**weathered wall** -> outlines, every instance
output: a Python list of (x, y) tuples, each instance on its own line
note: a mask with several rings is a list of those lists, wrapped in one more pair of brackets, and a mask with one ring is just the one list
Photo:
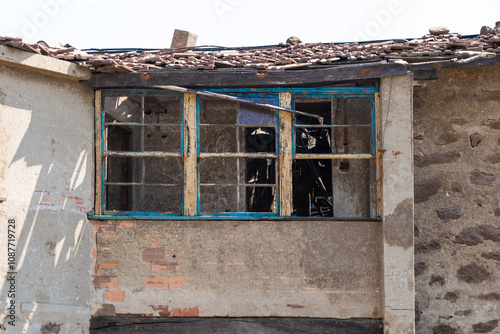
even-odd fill
[[(1, 54), (8, 53), (14, 63), (21, 58), (30, 60), (31, 68), (0, 61), (0, 196), (6, 196), (8, 200), (0, 204), (0, 233), (1, 237), (0, 266), (2, 275), (8, 271), (7, 258), (7, 219), (15, 219), (17, 273), (15, 277), (16, 326), (12, 327), (6, 322), (7, 296), (10, 286), (3, 278), (0, 282), (0, 321), (8, 333), (88, 333), (90, 311), (91, 267), (90, 226), (86, 216), (93, 206), (92, 176), (93, 164), (93, 94), (84, 81), (80, 82), (59, 71), (61, 60), (44, 65), (44, 57), (4, 48)], [(39, 71), (34, 70), (39, 59), (46, 68)], [(56, 66), (57, 73), (51, 71), (50, 66)]]
[(97, 258), (93, 280), (92, 314), (96, 316), (205, 316), (278, 316), (343, 318), (356, 317), (381, 318), (381, 222), (346, 222), (282, 221), (268, 222), (228, 221), (93, 221)]
[(413, 199), (414, 195), (413, 178), (413, 147), (411, 138), (412, 126), (412, 91), (413, 75), (382, 78), (380, 88), (381, 110), (380, 116), (382, 125), (380, 141), (383, 165), (383, 178), (382, 187), (383, 253), (384, 329), (384, 334), (415, 333), (414, 300), (415, 290), (413, 266), (414, 252), (414, 240), (413, 236), (414, 218), (414, 212)]
[(500, 333), (500, 223), (500, 68), (491, 66), (465, 69), (441, 70), (439, 80), (417, 82), (414, 91), (415, 201), (415, 256), (417, 333)]

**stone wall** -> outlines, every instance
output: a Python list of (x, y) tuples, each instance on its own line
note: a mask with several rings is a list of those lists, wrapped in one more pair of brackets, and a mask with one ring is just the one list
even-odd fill
[(500, 333), (500, 305), (500, 193), (500, 70), (497, 66), (441, 70), (439, 80), (415, 82), (414, 95), (415, 206), (415, 261), (417, 333), (451, 334), (456, 333)]

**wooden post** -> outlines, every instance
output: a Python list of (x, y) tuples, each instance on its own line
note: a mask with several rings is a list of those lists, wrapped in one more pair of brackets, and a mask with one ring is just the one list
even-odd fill
[(101, 91), (97, 90), (95, 93), (95, 143), (95, 162), (96, 166), (95, 175), (95, 201), (94, 214), (98, 215), (102, 214), (102, 171), (103, 165), (102, 144), (103, 146), (102, 137), (102, 123), (103, 121), (101, 115)]
[(197, 155), (197, 101), (196, 94), (184, 93), (184, 135), (183, 133), (184, 141), (183, 157), (184, 167), (184, 216), (196, 216), (198, 213), (198, 202), (197, 198), (198, 192)]
[[(279, 111), (279, 147), (280, 149), (278, 158), (279, 174), (279, 181), (280, 216), (291, 216), (293, 211), (292, 199), (293, 199), (292, 193), (293, 189), (292, 184), (292, 167), (293, 159), (292, 155), (293, 151), (292, 140), (292, 114), (285, 111)], [(279, 95), (279, 106), (287, 108), (291, 108), (291, 93), (281, 92)]]

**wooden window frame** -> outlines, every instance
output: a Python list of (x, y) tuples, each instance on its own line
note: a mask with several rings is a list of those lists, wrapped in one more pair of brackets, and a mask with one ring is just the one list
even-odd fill
[[(278, 115), (277, 134), (278, 138), (277, 157), (277, 183), (278, 209), (276, 213), (235, 213), (204, 215), (200, 215), (198, 168), (198, 161), (200, 157), (199, 142), (198, 113), (200, 109), (198, 96), (190, 92), (183, 93), (182, 101), (183, 111), (182, 151), (180, 155), (184, 163), (183, 206), (181, 215), (165, 213), (147, 212), (118, 212), (104, 211), (103, 195), (104, 187), (103, 153), (105, 145), (103, 136), (104, 130), (104, 98), (108, 96), (126, 95), (132, 93), (151, 94), (161, 94), (162, 90), (150, 89), (135, 90), (127, 89), (107, 89), (95, 91), (95, 155), (96, 159), (95, 178), (95, 210), (91, 218), (98, 219), (168, 219), (172, 220), (193, 219), (282, 219), (286, 218), (301, 219), (330, 219), (347, 220), (341, 217), (300, 217), (292, 216), (292, 165), (294, 159), (305, 159), (310, 157), (294, 154), (294, 115), (290, 112), (279, 110)], [(330, 97), (347, 98), (370, 98), (373, 106), (372, 115), (372, 144), (373, 148), (371, 154), (329, 154), (327, 158), (336, 159), (371, 159), (375, 166), (376, 192), (377, 202), (376, 217), (353, 217), (349, 220), (380, 220), (382, 199), (381, 182), (382, 175), (380, 146), (380, 133), (381, 127), (379, 113), (379, 106), (378, 85), (373, 86), (347, 87), (239, 89), (207, 89), (207, 91), (243, 97), (247, 94), (259, 95), (263, 97), (276, 97), (280, 107), (294, 109), (294, 96), (308, 96), (312, 98)]]

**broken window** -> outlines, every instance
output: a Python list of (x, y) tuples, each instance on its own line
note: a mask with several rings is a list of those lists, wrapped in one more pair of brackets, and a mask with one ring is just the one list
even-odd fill
[(182, 214), (183, 165), (181, 157), (182, 123), (182, 107), (180, 96), (151, 95), (136, 95), (108, 96), (103, 99), (104, 118), (103, 131), (104, 140), (103, 155), (103, 182), (104, 190), (102, 195), (105, 210), (110, 211), (139, 212), (162, 212), (176, 214)]
[(375, 154), (375, 129), (372, 121), (374, 114), (374, 107), (371, 98), (342, 98), (310, 99), (298, 96), (295, 100), (295, 108), (299, 110), (322, 116), (320, 120), (305, 116), (295, 115), (295, 151), (293, 167), (293, 201), (294, 215), (309, 217), (313, 216), (330, 217), (370, 217), (376, 214), (375, 170), (372, 158)]
[[(99, 92), (96, 114), (97, 138), (101, 143), (97, 148), (97, 184), (96, 213), (111, 216), (186, 216), (213, 217), (222, 216), (245, 217), (277, 217), (282, 216), (356, 218), (377, 217), (377, 205), (380, 195), (377, 191), (375, 104), (376, 87), (341, 88), (291, 89), (214, 90), (217, 92), (235, 96), (247, 102), (230, 101), (211, 96), (198, 96), (186, 101), (187, 93), (153, 90), (108, 90)], [(292, 118), (289, 112), (253, 104), (279, 105), (285, 101), (282, 94), (288, 96), (288, 107), (310, 114), (294, 114)]]
[[(200, 98), (199, 107), (199, 140), (200, 159), (199, 163), (200, 207), (201, 212), (205, 214), (211, 214), (223, 212), (252, 212), (277, 213), (276, 188), (276, 161), (277, 157), (276, 132), (277, 119), (276, 112), (228, 101), (205, 98)], [(256, 102), (274, 104), (274, 99), (251, 99)]]

